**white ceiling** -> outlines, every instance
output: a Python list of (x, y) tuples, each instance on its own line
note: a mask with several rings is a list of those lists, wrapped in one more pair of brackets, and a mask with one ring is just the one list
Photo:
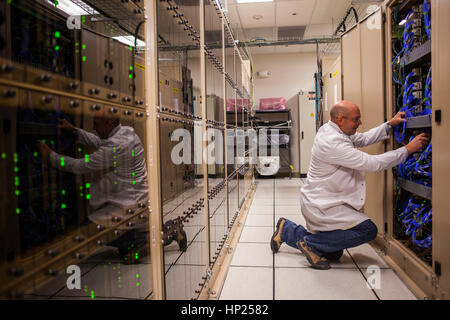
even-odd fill
[[(238, 4), (236, 0), (221, 0), (227, 5), (228, 11), (228, 17), (235, 34), (240, 41), (251, 41), (257, 39), (264, 39), (268, 41), (282, 40), (277, 37), (279, 27), (306, 26), (303, 39), (331, 37), (348, 9), (352, 5), (352, 0), (275, 0), (272, 2)], [(249, 49), (251, 54), (276, 53), (307, 52), (316, 52), (316, 45), (291, 45), (293, 46), (251, 47)], [(371, 2), (364, 2), (364, 10)], [(258, 21), (254, 17), (258, 15), (262, 16)]]

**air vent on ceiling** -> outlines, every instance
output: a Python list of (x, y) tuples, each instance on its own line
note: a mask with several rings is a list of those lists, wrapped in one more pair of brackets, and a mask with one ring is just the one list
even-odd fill
[(278, 27), (278, 40), (299, 40), (303, 39), (304, 31), (305, 33), (306, 26), (291, 26), (287, 27)]

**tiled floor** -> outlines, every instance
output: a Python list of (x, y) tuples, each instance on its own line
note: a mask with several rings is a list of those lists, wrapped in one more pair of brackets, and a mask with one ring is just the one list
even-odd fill
[(220, 296), (220, 300), (244, 300), (248, 299), (257, 300), (283, 299), (290, 300), (300, 299), (319, 300), (337, 299), (348, 300), (356, 300), (397, 299), (404, 300), (416, 299), (412, 293), (376, 251), (373, 247), (368, 244), (346, 250), (339, 262), (333, 262), (330, 270), (323, 271), (310, 268), (306, 259), (299, 251), (284, 244), (276, 255), (271, 254), (270, 241), (277, 220), (282, 216), (304, 226), (304, 219), (300, 212), (299, 191), (302, 181), (298, 179), (292, 179), (260, 179), (240, 238), (234, 253), (232, 261)]

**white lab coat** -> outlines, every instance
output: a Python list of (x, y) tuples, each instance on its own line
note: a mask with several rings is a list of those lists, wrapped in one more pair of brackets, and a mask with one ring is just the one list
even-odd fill
[(97, 150), (86, 157), (77, 159), (51, 152), (50, 157), (51, 164), (61, 170), (78, 174), (91, 175), (87, 179), (91, 188), (84, 187), (84, 194), (90, 194), (90, 205), (95, 211), (89, 218), (99, 223), (102, 219), (106, 221), (102, 225), (110, 225), (112, 216), (123, 216), (127, 208), (136, 207), (138, 203), (146, 202), (148, 198), (148, 183), (144, 149), (140, 140), (132, 127), (118, 125), (114, 128), (107, 139), (101, 139), (96, 135), (81, 129), (76, 129), (77, 142), (84, 145), (93, 147)]
[(357, 133), (351, 136), (345, 135), (335, 123), (329, 121), (318, 130), (313, 145), (310, 166), (305, 184), (301, 189), (301, 204), (302, 212), (305, 218), (308, 230), (313, 233), (320, 231), (328, 231), (340, 229), (349, 229), (369, 218), (359, 211), (363, 207), (365, 200), (365, 171), (372, 172), (384, 170), (395, 166), (405, 161), (409, 153), (404, 147), (378, 155), (370, 155), (357, 149), (387, 139), (390, 131), (389, 126), (385, 123), (364, 133)]

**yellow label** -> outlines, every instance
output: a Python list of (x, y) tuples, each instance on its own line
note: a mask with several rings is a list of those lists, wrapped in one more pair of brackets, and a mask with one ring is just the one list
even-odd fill
[(291, 170), (294, 170), (294, 168), (291, 164), (290, 166)]
[(332, 76), (333, 78), (337, 76), (338, 74), (338, 70), (336, 70), (333, 74)]
[(170, 89), (172, 90), (172, 92), (176, 93), (180, 92), (180, 90), (175, 88)]
[(159, 80), (159, 84), (162, 85), (165, 83), (161, 80)]
[(135, 67), (136, 67), (142, 70), (145, 70), (145, 66), (137, 63), (135, 63)]
[(310, 116), (313, 117), (314, 117), (314, 113), (311, 113)]

